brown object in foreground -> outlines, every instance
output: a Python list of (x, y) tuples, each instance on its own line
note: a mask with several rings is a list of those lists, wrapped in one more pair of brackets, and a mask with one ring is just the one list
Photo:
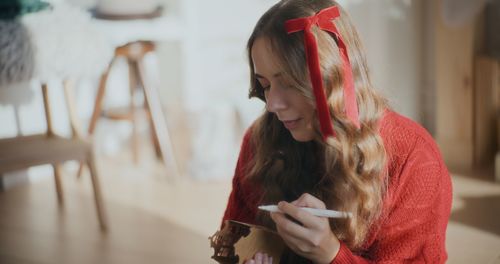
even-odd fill
[(211, 245), (214, 251), (213, 259), (222, 264), (231, 264), (242, 263), (247, 260), (252, 258), (258, 252), (265, 253), (273, 258), (273, 263), (280, 263), (281, 255), (285, 247), (283, 241), (279, 235), (275, 232), (263, 227), (230, 220), (226, 220), (223, 228), (210, 237)]

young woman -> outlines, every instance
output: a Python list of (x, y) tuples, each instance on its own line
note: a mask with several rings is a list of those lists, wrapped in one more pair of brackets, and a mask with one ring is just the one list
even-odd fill
[[(289, 248), (282, 261), (290, 263), (440, 263), (446, 262), (445, 233), (451, 207), (452, 194), (450, 177), (436, 145), (430, 135), (416, 123), (392, 111), (384, 100), (374, 89), (370, 80), (365, 56), (355, 29), (344, 10), (333, 0), (290, 0), (279, 2), (264, 14), (258, 22), (248, 42), (248, 50), (251, 78), (250, 97), (258, 97), (266, 103), (266, 110), (247, 131), (243, 141), (224, 220), (230, 219), (275, 228)], [(307, 207), (351, 212), (351, 217), (330, 219), (312, 215), (298, 207)], [(263, 204), (278, 204), (281, 213), (260, 212), (257, 207)], [(272, 263), (270, 258), (263, 251), (246, 263)]]

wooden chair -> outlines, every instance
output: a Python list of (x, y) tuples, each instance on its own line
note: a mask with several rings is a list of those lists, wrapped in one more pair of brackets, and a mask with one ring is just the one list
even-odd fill
[(68, 110), (72, 133), (72, 137), (68, 138), (59, 136), (54, 133), (53, 129), (47, 83), (42, 85), (42, 90), (47, 128), (47, 132), (43, 134), (27, 136), (20, 136), (12, 138), (0, 139), (0, 175), (5, 172), (23, 169), (33, 166), (46, 164), (50, 164), (54, 167), (55, 184), (57, 193), (58, 201), (61, 205), (64, 203), (63, 196), (63, 188), (61, 182), (60, 164), (69, 160), (75, 160), (82, 161), (88, 165), (92, 182), (97, 213), (98, 218), (101, 230), (105, 231), (107, 228), (107, 220), (105, 215), (96, 167), (94, 160), (92, 144), (88, 141), (82, 138), (79, 130), (73, 98), (71, 84), (65, 80), (64, 85), (65, 97)]
[[(133, 161), (137, 163), (138, 157), (138, 139), (136, 122), (138, 107), (135, 106), (134, 99), (135, 92), (139, 86), (144, 94), (144, 106), (150, 125), (151, 136), (156, 153), (158, 158), (162, 158), (165, 165), (171, 168), (175, 177), (180, 175), (176, 159), (173, 151), (173, 147), (169, 132), (163, 112), (157, 89), (150, 83), (146, 77), (146, 71), (143, 60), (146, 54), (156, 51), (155, 43), (150, 41), (135, 41), (119, 47), (115, 49), (115, 55), (108, 68), (101, 78), (96, 98), (93, 112), (88, 129), (88, 132), (91, 137), (94, 132), (99, 117), (104, 116), (111, 119), (132, 121), (132, 147)], [(109, 72), (113, 66), (116, 59), (121, 57), (125, 58), (128, 64), (129, 74), (130, 103), (128, 109), (118, 109), (105, 111), (103, 115), (102, 105), (105, 94)], [(79, 167), (78, 175), (82, 175), (83, 163)]]

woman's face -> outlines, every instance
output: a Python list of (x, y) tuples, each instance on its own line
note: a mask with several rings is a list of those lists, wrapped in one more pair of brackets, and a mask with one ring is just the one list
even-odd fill
[(315, 114), (315, 109), (311, 101), (307, 98), (297, 89), (293, 87), (290, 82), (286, 80), (282, 71), (277, 64), (278, 58), (271, 52), (270, 44), (267, 39), (260, 37), (255, 40), (251, 50), (251, 54), (254, 65), (255, 73), (255, 77), (263, 88), (266, 101), (266, 107), (267, 111), (276, 114), (277, 118), (283, 123), (284, 127), (288, 129), (295, 140), (303, 142), (313, 140), (315, 135), (314, 128)]

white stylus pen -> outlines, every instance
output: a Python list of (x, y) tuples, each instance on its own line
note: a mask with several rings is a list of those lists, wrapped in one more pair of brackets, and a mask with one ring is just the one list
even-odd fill
[[(349, 212), (344, 212), (331, 210), (319, 209), (303, 207), (300, 208), (312, 214), (313, 215), (321, 217), (336, 218), (343, 218), (350, 217), (353, 215)], [(260, 208), (258, 209), (272, 212), (281, 212), (283, 211), (279, 210), (277, 205), (262, 205), (257, 207)]]

